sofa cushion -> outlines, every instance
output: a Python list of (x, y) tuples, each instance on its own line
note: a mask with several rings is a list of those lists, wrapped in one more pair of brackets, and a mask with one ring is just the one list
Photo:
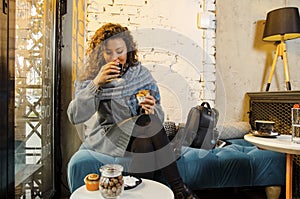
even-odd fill
[[(224, 147), (211, 150), (198, 149), (187, 147), (183, 147), (181, 157), (177, 162), (179, 171), (185, 183), (193, 189), (195, 189), (229, 187), (256, 186), (262, 186), (285, 185), (285, 154), (275, 152), (267, 150), (261, 150), (251, 144), (243, 139), (233, 139), (229, 140), (232, 144)], [(68, 165), (68, 181), (71, 192), (84, 184), (83, 179), (89, 173), (99, 173), (100, 175), (99, 169), (103, 164), (115, 163), (123, 165), (125, 171), (130, 163), (130, 158), (113, 157), (103, 154), (81, 147), (72, 157)], [(155, 179), (157, 180), (162, 182), (161, 179)]]
[(219, 134), (218, 138), (224, 140), (232, 139), (243, 138), (245, 134), (249, 133), (250, 130), (251, 132), (251, 125), (248, 123), (250, 122), (225, 122), (227, 123), (219, 124), (217, 126), (217, 130)]
[(260, 186), (281, 185), (285, 185), (285, 156), (284, 154), (266, 150), (261, 150), (251, 144), (243, 139), (233, 139), (229, 140), (232, 144), (224, 147), (225, 148), (217, 148), (209, 151), (205, 150), (186, 147), (182, 150), (182, 157), (177, 161), (179, 170), (184, 182), (194, 189), (230, 187), (255, 186)]

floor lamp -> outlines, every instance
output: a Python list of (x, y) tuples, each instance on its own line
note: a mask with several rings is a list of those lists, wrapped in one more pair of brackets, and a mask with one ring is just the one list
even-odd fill
[(279, 55), (283, 61), (284, 67), (284, 72), (287, 90), (291, 90), (291, 87), (289, 75), (289, 69), (288, 65), (286, 47), (285, 40), (294, 39), (300, 37), (300, 21), (299, 12), (298, 8), (294, 7), (285, 7), (283, 8), (276, 9), (267, 13), (267, 16), (263, 36), (263, 41), (270, 41), (274, 42), (277, 46), (276, 53), (272, 63), (272, 68), (268, 80), (266, 90), (267, 91), (269, 90), (272, 79), (275, 69)]

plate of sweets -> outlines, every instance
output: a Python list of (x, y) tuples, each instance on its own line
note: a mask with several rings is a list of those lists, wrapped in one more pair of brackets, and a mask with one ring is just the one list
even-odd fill
[(142, 183), (142, 179), (140, 178), (129, 175), (130, 176), (125, 176), (123, 177), (124, 181), (124, 190), (127, 190), (132, 189), (136, 187)]

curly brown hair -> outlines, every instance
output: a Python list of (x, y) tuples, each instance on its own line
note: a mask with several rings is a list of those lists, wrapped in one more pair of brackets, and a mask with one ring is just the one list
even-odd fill
[(86, 52), (87, 58), (86, 66), (85, 67), (84, 72), (80, 74), (79, 79), (82, 81), (95, 78), (99, 71), (102, 66), (106, 64), (106, 62), (103, 55), (104, 49), (106, 45), (108, 40), (111, 39), (119, 38), (123, 39), (126, 45), (127, 49), (127, 57), (126, 64), (130, 67), (134, 66), (138, 61), (136, 45), (130, 32), (127, 27), (124, 27), (119, 24), (107, 23), (102, 26), (97, 30), (88, 43), (88, 48)]

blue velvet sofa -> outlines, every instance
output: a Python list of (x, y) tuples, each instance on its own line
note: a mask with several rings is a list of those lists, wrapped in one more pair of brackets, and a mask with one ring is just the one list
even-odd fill
[[(210, 150), (198, 149), (187, 147), (182, 147), (181, 154), (181, 158), (177, 160), (179, 170), (184, 182), (194, 190), (209, 188), (240, 187), (251, 187), (285, 186), (285, 154), (259, 149), (243, 139), (243, 135), (248, 132), (244, 132), (235, 139), (226, 139), (233, 144), (221, 148), (217, 148)], [(103, 164), (114, 163), (120, 164), (127, 168), (130, 162), (130, 158), (116, 158), (86, 149), (83, 145), (71, 158), (68, 165), (68, 182), (71, 193), (84, 184), (83, 179), (89, 173), (100, 173), (99, 169)], [(160, 177), (157, 181), (162, 181)]]

